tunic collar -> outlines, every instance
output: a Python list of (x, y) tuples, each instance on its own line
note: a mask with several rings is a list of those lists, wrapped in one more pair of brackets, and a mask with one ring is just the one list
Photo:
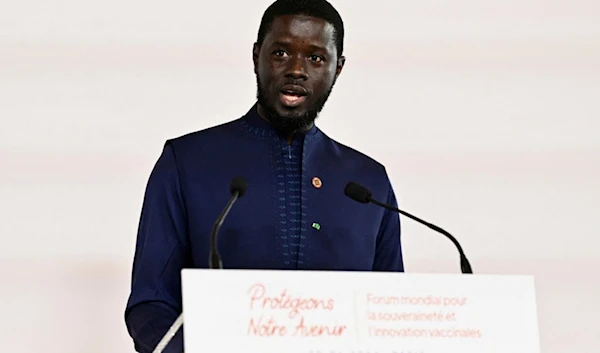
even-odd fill
[[(270, 124), (264, 119), (259, 115), (257, 107), (258, 107), (258, 103), (255, 103), (247, 112), (241, 119), (250, 126), (255, 129), (263, 130), (263, 133), (267, 132), (270, 134), (276, 134), (276, 132)], [(316, 137), (319, 135), (320, 130), (319, 130), (314, 123), (313, 125), (308, 131), (295, 134), (298, 135), (304, 135), (311, 138)]]

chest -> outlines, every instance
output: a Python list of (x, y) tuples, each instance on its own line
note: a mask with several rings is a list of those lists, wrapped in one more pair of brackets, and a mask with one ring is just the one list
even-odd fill
[(235, 203), (220, 229), (218, 244), (225, 268), (304, 269), (337, 270), (370, 270), (375, 254), (375, 246), (382, 215), (381, 209), (357, 203), (344, 195), (344, 187), (353, 171), (336, 162), (335, 158), (292, 146), (288, 151), (285, 145), (279, 146), (275, 144), (254, 150), (252, 155), (239, 151), (229, 157), (229, 164), (221, 163), (222, 159), (203, 164), (207, 173), (199, 169), (195, 172), (199, 177), (187, 183), (185, 192), (186, 206), (188, 210), (190, 242), (195, 266), (204, 267), (208, 258), (210, 235), (215, 221), (230, 198), (228, 190), (230, 179), (241, 174), (247, 179), (248, 187), (246, 194)]

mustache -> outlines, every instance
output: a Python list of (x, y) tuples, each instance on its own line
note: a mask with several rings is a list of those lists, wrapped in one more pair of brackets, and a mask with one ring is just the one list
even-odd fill
[(294, 85), (299, 86), (303, 88), (308, 92), (310, 93), (311, 91), (308, 87), (303, 84), (302, 80), (286, 80), (277, 85), (278, 89), (280, 89), (285, 86), (288, 85)]

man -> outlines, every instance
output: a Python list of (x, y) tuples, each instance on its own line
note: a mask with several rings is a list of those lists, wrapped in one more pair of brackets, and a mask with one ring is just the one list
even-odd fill
[[(337, 11), (325, 0), (277, 0), (264, 13), (253, 52), (254, 69), (257, 79), (257, 103), (243, 116), (227, 123), (167, 141), (149, 179), (142, 209), (134, 261), (131, 292), (125, 314), (128, 329), (138, 352), (151, 352), (182, 310), (180, 272), (184, 268), (207, 268), (209, 260), (209, 239), (213, 224), (230, 197), (229, 184), (233, 177), (240, 175), (248, 180), (247, 192), (236, 203), (221, 228), (218, 244), (224, 268), (249, 269), (312, 270), (403, 271), (399, 216), (376, 206), (360, 204), (344, 195), (344, 187), (351, 180), (369, 187), (375, 198), (396, 205), (396, 199), (384, 167), (372, 159), (331, 139), (314, 124), (344, 66), (343, 46), (344, 32), (343, 23)], [(166, 348), (166, 352), (183, 352), (182, 329)]]

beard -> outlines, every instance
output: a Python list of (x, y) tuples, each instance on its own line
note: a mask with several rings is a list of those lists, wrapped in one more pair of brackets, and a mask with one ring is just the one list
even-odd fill
[(273, 128), (282, 135), (289, 135), (295, 132), (304, 130), (312, 125), (322, 110), (332, 91), (334, 84), (320, 96), (316, 100), (313, 105), (303, 112), (295, 112), (291, 110), (282, 115), (275, 109), (275, 102), (269, 98), (268, 93), (262, 87), (259, 76), (256, 74), (257, 86), (257, 100), (262, 109), (262, 112)]

